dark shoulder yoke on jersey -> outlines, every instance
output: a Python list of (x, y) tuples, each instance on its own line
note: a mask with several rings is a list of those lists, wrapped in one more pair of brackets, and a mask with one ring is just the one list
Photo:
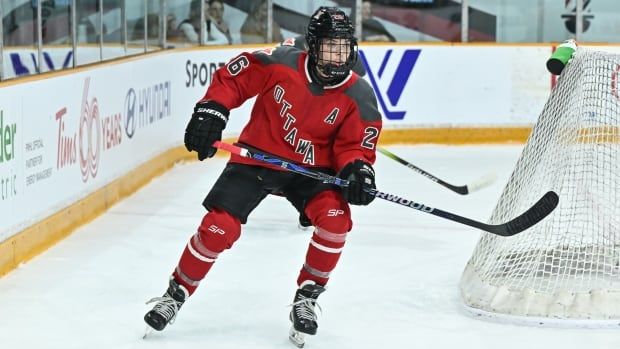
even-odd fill
[(349, 96), (357, 105), (362, 119), (369, 122), (381, 120), (381, 115), (378, 109), (375, 93), (366, 80), (359, 78), (353, 85), (346, 89), (345, 94)]
[(272, 64), (282, 64), (287, 66), (293, 69), (297, 70), (297, 64), (299, 56), (305, 51), (301, 50), (292, 46), (288, 46), (280, 46), (272, 50), (271, 49), (271, 54), (268, 54), (264, 51), (258, 51), (253, 53), (258, 60), (265, 65)]

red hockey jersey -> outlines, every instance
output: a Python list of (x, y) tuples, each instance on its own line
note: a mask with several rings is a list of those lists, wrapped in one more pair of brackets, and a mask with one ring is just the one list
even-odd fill
[[(348, 163), (358, 158), (374, 164), (376, 143), (381, 130), (381, 116), (378, 111), (374, 92), (367, 82), (352, 72), (342, 83), (334, 86), (322, 87), (312, 82), (308, 70), (308, 57), (306, 52), (293, 47), (281, 46), (251, 53), (242, 53), (216, 72), (203, 100), (212, 100), (230, 109), (236, 108), (248, 99), (257, 96), (249, 121), (240, 135), (239, 142), (298, 164), (309, 167), (324, 167), (338, 171)], [(230, 161), (262, 166), (271, 166), (254, 160), (233, 155)]]

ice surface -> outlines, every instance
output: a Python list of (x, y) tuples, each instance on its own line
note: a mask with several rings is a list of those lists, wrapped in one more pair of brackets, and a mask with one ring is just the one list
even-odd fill
[[(60, 348), (65, 349), (182, 348), (186, 349), (229, 348), (294, 348), (288, 341), (288, 306), (294, 294), (296, 278), (312, 232), (297, 230), (297, 214), (285, 199), (269, 197), (255, 210), (233, 249), (222, 254), (203, 284), (180, 312), (176, 322), (163, 332), (141, 339), (145, 327), (142, 317), (149, 308), (143, 302), (163, 293), (169, 277), (188, 239), (194, 232), (204, 213), (201, 202), (225, 164), (224, 157), (177, 166), (41, 255), (0, 279), (0, 348)], [(582, 330), (523, 327), (486, 322), (470, 318), (461, 308), (458, 285), (462, 271), (479, 236), (478, 230), (377, 199), (371, 206), (353, 208), (354, 226), (340, 262), (320, 302), (323, 309), (318, 335), (308, 339), (306, 348), (434, 348), (518, 349), (529, 348), (611, 348), (620, 346), (620, 333), (612, 330)], [(388, 149), (450, 183), (463, 185), (495, 171), (499, 179), (491, 186), (467, 196), (455, 194), (380, 154), (376, 165), (378, 189), (475, 219), (487, 220), (520, 152), (522, 146), (393, 146)]]

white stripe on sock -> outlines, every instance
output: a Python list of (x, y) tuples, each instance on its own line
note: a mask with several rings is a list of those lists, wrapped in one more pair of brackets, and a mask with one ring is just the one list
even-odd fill
[(320, 250), (328, 253), (332, 253), (336, 254), (341, 253), (341, 252), (343, 248), (332, 248), (322, 245), (315, 241), (311, 239), (310, 244), (311, 242), (311, 245)]
[(215, 259), (209, 258), (202, 255), (195, 250), (192, 245), (190, 240), (190, 242), (187, 245), (188, 248), (191, 254), (196, 258), (202, 261), (207, 263), (211, 263), (215, 262)]

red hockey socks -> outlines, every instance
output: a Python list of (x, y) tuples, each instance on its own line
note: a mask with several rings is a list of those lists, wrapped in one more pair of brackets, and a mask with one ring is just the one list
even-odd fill
[(218, 209), (214, 209), (205, 215), (198, 230), (190, 239), (173, 274), (175, 280), (187, 288), (190, 295), (195, 291), (201, 281), (206, 275), (221, 252), (232, 247), (233, 243), (239, 238), (241, 227), (239, 220), (223, 210)]
[(300, 272), (297, 282), (299, 285), (306, 280), (313, 280), (318, 284), (324, 286), (327, 282), (332, 271), (335, 267), (340, 257), (343, 248), (345, 244), (347, 232), (351, 231), (352, 223), (350, 217), (350, 211), (348, 205), (339, 193), (334, 191), (326, 191), (319, 194), (308, 203), (305, 210), (306, 215), (309, 217), (315, 227), (315, 229), (307, 251), (305, 262)]

